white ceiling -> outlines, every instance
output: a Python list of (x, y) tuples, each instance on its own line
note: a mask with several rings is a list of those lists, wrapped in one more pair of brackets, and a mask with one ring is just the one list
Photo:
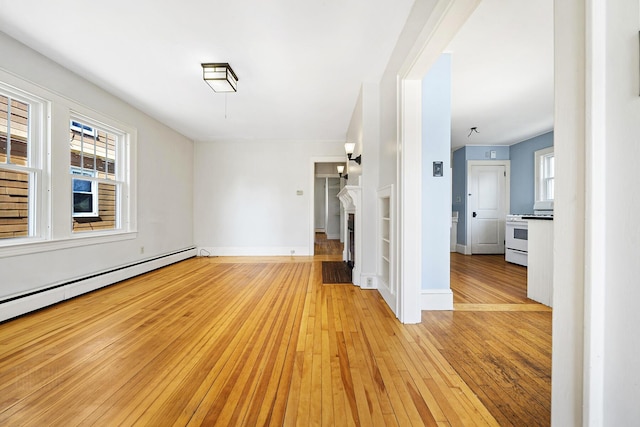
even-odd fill
[[(182, 1), (134, 0), (87, 1), (83, 0), (0, 0), (0, 26), (1, 30), (191, 138), (199, 141), (249, 139), (344, 140), (362, 81), (379, 81), (414, 0), (284, 0), (256, 1), (186, 0)], [(552, 47), (552, 0), (484, 0), (450, 46), (453, 57), (453, 91), (452, 138), (454, 146), (470, 143), (512, 143), (552, 129), (553, 104)], [(201, 62), (229, 62), (239, 78), (238, 93), (215, 94), (202, 80)], [(480, 133), (466, 138), (471, 126), (477, 126)]]
[[(483, 0), (452, 41), (447, 50), (452, 53), (452, 144), (454, 148), (466, 145), (510, 145), (552, 130), (554, 109), (553, 50), (553, 0)], [(472, 127), (477, 127), (478, 133), (469, 134)]]

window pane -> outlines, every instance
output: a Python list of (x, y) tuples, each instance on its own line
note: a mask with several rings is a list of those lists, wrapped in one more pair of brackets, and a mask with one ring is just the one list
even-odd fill
[(89, 193), (73, 193), (73, 201), (74, 205), (73, 207), (74, 213), (93, 213), (93, 194)]
[(545, 188), (546, 192), (545, 197), (546, 200), (554, 200), (554, 180), (555, 179), (551, 178), (547, 180), (546, 179), (546, 184)]
[(11, 142), (10, 146), (11, 154), (11, 163), (26, 166), (28, 163), (28, 153), (27, 149), (28, 133), (28, 105), (24, 103), (15, 100), (11, 100)]
[(70, 121), (70, 142), (71, 154), (70, 163), (73, 168), (77, 168), (83, 171), (89, 171), (93, 173), (90, 175), (105, 179), (115, 179), (116, 165), (116, 153), (117, 135), (111, 134), (103, 130), (89, 126), (76, 120)]
[(7, 108), (8, 99), (6, 96), (0, 95), (0, 163), (7, 163), (7, 130), (8, 120), (7, 122), (8, 115)]
[(77, 179), (73, 179), (73, 191), (76, 192), (91, 192), (91, 181)]
[[(98, 216), (75, 216), (73, 219), (73, 231), (78, 232), (115, 229), (118, 228), (116, 217), (117, 209), (117, 196), (118, 186), (114, 184), (102, 183), (97, 183)], [(92, 212), (95, 193), (74, 193), (74, 210), (77, 196), (78, 202), (83, 202), (85, 207), (91, 206), (88, 212)]]
[(6, 96), (0, 95), (0, 163), (9, 163), (17, 165), (28, 166), (28, 127), (29, 105)]
[(9, 171), (0, 169), (0, 239), (27, 236), (29, 235), (29, 192), (30, 174), (21, 172)]
[(98, 140), (97, 151), (99, 155), (97, 162), (98, 177), (106, 179), (115, 179), (115, 150), (117, 138), (116, 135), (107, 133), (103, 131), (98, 131), (99, 138)]
[(99, 213), (103, 223), (100, 226), (104, 229), (112, 229), (117, 228), (116, 213), (117, 205), (116, 207), (117, 195), (117, 185), (105, 183), (99, 183)]

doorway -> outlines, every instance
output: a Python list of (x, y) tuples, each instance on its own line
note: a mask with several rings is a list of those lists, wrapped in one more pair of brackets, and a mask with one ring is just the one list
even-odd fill
[(340, 208), (340, 202), (337, 195), (340, 190), (340, 178), (328, 177), (320, 177), (316, 176), (315, 181), (314, 207), (315, 215), (315, 249), (314, 251), (316, 255), (341, 255), (343, 250), (341, 239)]
[(311, 201), (312, 205), (310, 211), (310, 247), (309, 251), (311, 255), (330, 255), (340, 249), (336, 254), (342, 255), (343, 231), (341, 221), (341, 206), (337, 195), (343, 184), (337, 170), (337, 165), (344, 165), (344, 157), (320, 157), (311, 159)]

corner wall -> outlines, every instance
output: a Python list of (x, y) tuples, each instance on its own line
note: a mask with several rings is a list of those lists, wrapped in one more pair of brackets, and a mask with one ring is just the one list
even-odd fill
[(520, 142), (509, 147), (509, 157), (511, 161), (511, 178), (510, 201), (511, 204), (510, 213), (517, 214), (533, 213), (533, 207), (535, 200), (535, 151), (553, 146), (553, 132), (549, 132), (542, 135)]
[[(112, 95), (6, 35), (0, 32), (0, 67), (20, 80), (27, 81), (137, 129), (137, 219), (137, 233), (128, 240), (31, 253), (3, 258), (0, 248), (0, 300), (15, 297), (55, 285), (188, 248), (193, 245), (193, 143), (183, 136)], [(54, 104), (51, 115), (53, 144), (64, 142), (68, 136), (68, 118), (57, 114), (61, 110)], [(63, 218), (70, 213), (70, 207), (54, 203), (52, 202), (53, 217)], [(62, 131), (63, 138), (57, 139), (58, 130)]]
[(195, 143), (193, 176), (195, 193), (194, 212), (195, 244), (213, 255), (245, 255), (249, 256), (294, 255), (309, 255), (314, 243), (310, 239), (314, 225), (311, 221), (313, 205), (313, 169), (309, 162), (315, 157), (344, 155), (344, 141), (255, 141), (242, 141), (199, 142)]

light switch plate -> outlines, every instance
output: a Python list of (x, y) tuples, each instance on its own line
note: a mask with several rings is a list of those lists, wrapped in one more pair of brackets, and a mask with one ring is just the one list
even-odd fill
[(436, 177), (442, 177), (443, 175), (443, 162), (441, 161), (434, 161), (433, 164), (433, 176)]

